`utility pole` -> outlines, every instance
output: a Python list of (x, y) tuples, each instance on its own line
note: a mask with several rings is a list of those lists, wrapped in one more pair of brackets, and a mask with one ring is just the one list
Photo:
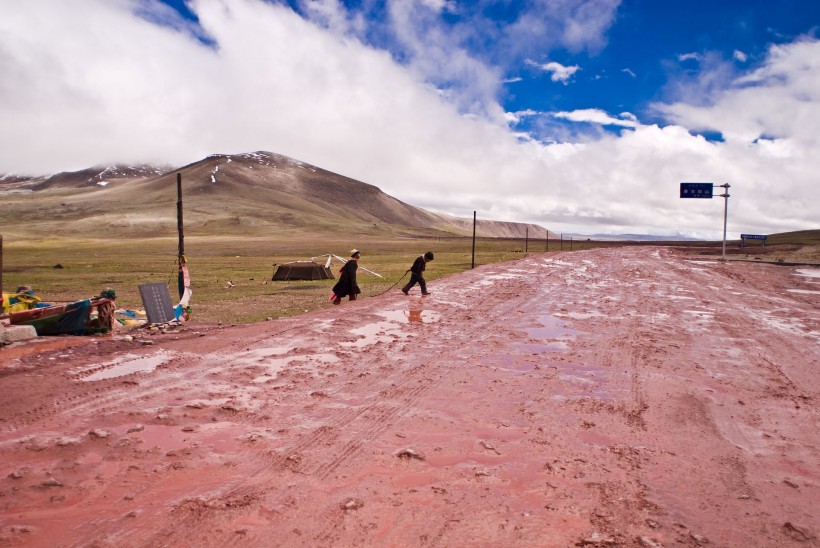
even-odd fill
[(528, 227), (525, 227), (525, 246), (524, 253), (527, 254), (528, 252)]
[(725, 263), (726, 259), (726, 247), (727, 229), (728, 207), (728, 198), (730, 197), (728, 189), (730, 188), (730, 184), (726, 183), (721, 185), (715, 185), (724, 188), (724, 193), (719, 196), (724, 197), (725, 201), (724, 206), (724, 224), (723, 231), (722, 254), (722, 259)]
[(474, 211), (473, 235), (472, 244), (472, 256), (471, 269), (474, 269), (475, 265), (475, 252), (476, 230), (476, 211)]
[(179, 264), (178, 279), (178, 288), (180, 297), (182, 299), (185, 289), (183, 266), (185, 264), (184, 249), (183, 218), (183, 210), (181, 178), (181, 173), (177, 173), (177, 193), (178, 197), (177, 204), (178, 243), (178, 260)]

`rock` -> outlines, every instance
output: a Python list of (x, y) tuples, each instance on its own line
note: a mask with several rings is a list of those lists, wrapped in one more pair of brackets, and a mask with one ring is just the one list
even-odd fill
[(23, 325), (4, 326), (0, 323), (0, 346), (23, 341), (31, 340), (37, 338), (37, 332), (33, 326)]
[(809, 531), (809, 530), (799, 526), (795, 525), (790, 522), (786, 522), (783, 526), (783, 529), (786, 535), (800, 542), (805, 542), (811, 540), (813, 540), (817, 537)]
[(49, 477), (41, 483), (42, 486), (49, 487), (60, 487), (64, 485), (57, 479), (52, 477), (51, 477)]
[(404, 459), (408, 459), (425, 460), (424, 454), (415, 450), (411, 448), (406, 448), (398, 451), (395, 454), (396, 457)]
[(89, 432), (89, 436), (102, 439), (109, 437), (111, 433), (107, 431), (102, 429), (94, 429)]
[(22, 472), (18, 471), (12, 471), (8, 476), (9, 478), (14, 479), (19, 479), (23, 478), (23, 476)]
[(81, 438), (76, 438), (64, 437), (56, 440), (56, 445), (62, 447), (77, 445), (81, 442)]
[(144, 430), (144, 425), (140, 424), (137, 424), (127, 430), (127, 433), (131, 433), (140, 432)]
[(709, 540), (701, 535), (694, 533), (690, 533), (690, 537), (699, 545), (704, 545), (709, 543)]
[(593, 532), (590, 536), (576, 543), (577, 546), (589, 546), (614, 545), (616, 542), (614, 538), (610, 536), (605, 536), (604, 534), (597, 532)]
[(647, 548), (663, 548), (663, 545), (661, 543), (657, 542), (650, 538), (645, 536), (640, 536), (638, 540), (640, 545), (641, 546)]
[(341, 504), (341, 508), (346, 511), (354, 510), (358, 510), (360, 508), (364, 506), (364, 502), (359, 499), (354, 498), (350, 498)]

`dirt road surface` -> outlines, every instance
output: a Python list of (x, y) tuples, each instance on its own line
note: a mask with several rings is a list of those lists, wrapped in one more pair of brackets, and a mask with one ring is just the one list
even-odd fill
[(391, 293), (272, 322), (234, 327), (188, 325), (186, 332), (142, 337), (153, 344), (107, 338), (70, 338), (41, 342), (37, 352), (14, 346), (0, 350), (0, 545), (38, 546), (818, 546), (820, 532), (820, 269), (697, 259), (670, 248), (640, 247), (535, 255), (435, 281), (429, 297)]

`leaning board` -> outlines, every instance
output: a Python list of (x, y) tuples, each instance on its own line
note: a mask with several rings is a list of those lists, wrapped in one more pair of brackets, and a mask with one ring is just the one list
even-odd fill
[(167, 322), (175, 318), (167, 284), (163, 283), (140, 284), (139, 289), (143, 304), (146, 311), (148, 323), (150, 324)]

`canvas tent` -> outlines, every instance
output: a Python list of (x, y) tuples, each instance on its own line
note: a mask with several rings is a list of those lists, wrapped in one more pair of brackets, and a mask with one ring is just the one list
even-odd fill
[(285, 263), (278, 266), (272, 278), (273, 281), (300, 280), (311, 280), (334, 279), (334, 276), (329, 267), (312, 261), (295, 261), (293, 262)]

